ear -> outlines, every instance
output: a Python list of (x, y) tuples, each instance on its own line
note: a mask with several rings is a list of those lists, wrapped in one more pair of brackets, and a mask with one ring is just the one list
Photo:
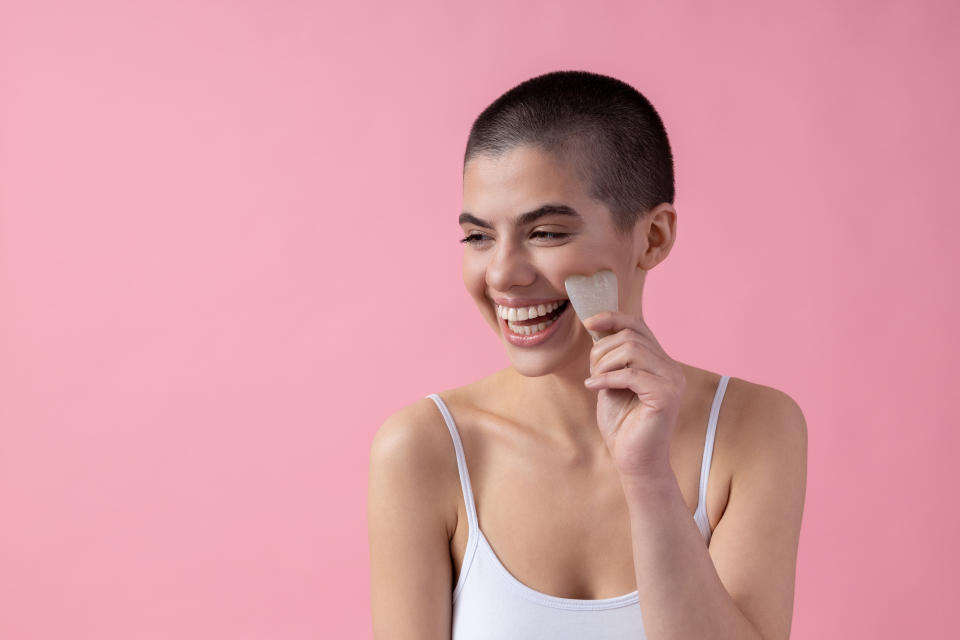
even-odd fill
[(677, 212), (671, 203), (661, 203), (639, 218), (634, 228), (634, 262), (638, 268), (648, 271), (665, 259), (672, 248), (676, 237), (677, 223)]

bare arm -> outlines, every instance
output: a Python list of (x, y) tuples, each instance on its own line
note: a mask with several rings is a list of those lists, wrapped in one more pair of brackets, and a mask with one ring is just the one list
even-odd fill
[(447, 489), (439, 479), (437, 439), (429, 427), (435, 426), (436, 416), (426, 412), (434, 409), (423, 404), (427, 399), (403, 409), (390, 416), (375, 434), (370, 450), (368, 500), (368, 528), (371, 575), (371, 602), (373, 629), (375, 640), (450, 640), (451, 633), (452, 569), (449, 548), (448, 524), (444, 517)]
[(671, 468), (650, 471), (648, 475), (623, 481), (630, 512), (635, 568), (645, 630), (649, 640), (677, 640), (693, 638), (716, 640), (788, 640), (791, 626), (797, 550), (805, 492), (807, 439), (805, 421), (801, 410), (789, 396), (772, 388), (762, 387), (742, 419), (750, 421), (746, 432), (751, 444), (733, 473), (729, 503), (711, 538), (709, 550), (690, 514)]

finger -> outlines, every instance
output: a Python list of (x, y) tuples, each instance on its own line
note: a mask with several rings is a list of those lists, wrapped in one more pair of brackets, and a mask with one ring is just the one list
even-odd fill
[(662, 377), (644, 370), (629, 368), (625, 368), (593, 376), (585, 381), (585, 385), (593, 390), (608, 389), (628, 389), (634, 392), (640, 401), (649, 406), (661, 409), (669, 408), (673, 400), (672, 385)]
[(590, 352), (590, 364), (591, 370), (602, 359), (604, 355), (628, 341), (633, 335), (639, 338), (639, 334), (630, 330), (622, 330), (611, 334), (595, 342)]
[(625, 328), (629, 328), (646, 337), (662, 349), (652, 332), (640, 316), (618, 311), (604, 311), (589, 317), (583, 321), (585, 327), (589, 330), (598, 332), (607, 331), (617, 332)]
[(642, 344), (648, 348), (651, 354), (656, 356), (665, 363), (671, 359), (668, 356), (656, 342), (652, 341), (646, 336), (638, 332), (634, 328), (627, 327), (619, 331), (596, 342), (591, 349), (590, 356), (590, 363), (591, 369), (608, 353), (627, 342), (634, 342)]
[(591, 368), (591, 376), (628, 367), (646, 371), (665, 378), (670, 364), (662, 359), (656, 351), (651, 348), (646, 341), (626, 341), (603, 354), (600, 358)]

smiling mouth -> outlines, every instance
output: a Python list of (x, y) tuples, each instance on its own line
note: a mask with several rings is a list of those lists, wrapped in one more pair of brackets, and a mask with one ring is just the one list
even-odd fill
[(554, 323), (564, 312), (570, 305), (569, 300), (564, 300), (558, 303), (552, 303), (547, 307), (557, 304), (559, 305), (546, 312), (531, 319), (521, 320), (510, 320), (502, 317), (502, 312), (498, 312), (502, 321), (507, 325), (508, 330), (515, 334), (525, 336), (535, 335), (543, 331)]
[(536, 324), (536, 321), (542, 321), (548, 317), (558, 315), (556, 311), (562, 311), (561, 307), (569, 302), (567, 299), (558, 299), (550, 302), (531, 305), (514, 307), (510, 306), (504, 306), (494, 303), (496, 314), (501, 318), (516, 324)]

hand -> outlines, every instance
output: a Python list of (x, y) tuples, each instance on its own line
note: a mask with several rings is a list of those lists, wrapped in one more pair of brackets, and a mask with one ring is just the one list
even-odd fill
[(650, 473), (664, 473), (669, 470), (669, 448), (678, 417), (686, 382), (681, 366), (665, 353), (642, 318), (618, 311), (604, 311), (586, 319), (583, 324), (590, 330), (609, 330), (615, 332), (595, 342), (590, 353), (591, 376), (585, 380), (586, 387), (599, 391), (597, 407), (598, 426), (621, 475), (640, 475)]

